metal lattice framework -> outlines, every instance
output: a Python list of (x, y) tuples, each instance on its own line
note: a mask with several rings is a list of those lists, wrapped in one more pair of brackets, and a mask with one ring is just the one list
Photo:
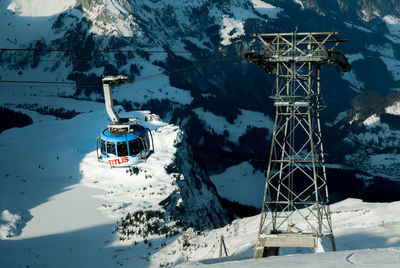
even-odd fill
[(276, 108), (275, 123), (272, 137), (264, 198), (257, 241), (255, 257), (261, 257), (271, 255), (278, 255), (280, 247), (313, 247), (317, 249), (318, 239), (329, 237), (331, 242), (331, 248), (335, 250), (329, 204), (328, 193), (319, 111), (325, 107), (321, 94), (320, 77), (320, 65), (329, 65), (335, 67), (338, 71), (345, 72), (350, 71), (350, 65), (342, 53), (334, 50), (338, 44), (345, 41), (337, 38), (337, 32), (304, 33), (295, 33), (259, 34), (254, 35), (263, 43), (263, 50), (259, 52), (252, 52), (245, 54), (245, 60), (258, 64), (266, 73), (272, 73), (276, 75), (274, 90), (272, 98)]

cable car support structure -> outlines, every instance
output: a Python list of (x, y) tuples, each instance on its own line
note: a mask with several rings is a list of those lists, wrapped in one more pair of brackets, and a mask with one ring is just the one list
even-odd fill
[(244, 55), (244, 59), (261, 67), (266, 73), (275, 74), (275, 84), (272, 97), (276, 112), (274, 128), (272, 136), (263, 203), (259, 228), (254, 257), (259, 258), (278, 254), (281, 247), (298, 247), (312, 248), (316, 252), (336, 249), (332, 228), (331, 214), (329, 204), (328, 191), (319, 113), (325, 106), (321, 95), (320, 70), (322, 65), (332, 66), (340, 72), (349, 72), (351, 68), (344, 54), (334, 49), (345, 40), (338, 39), (338, 32), (327, 32), (299, 33), (288, 33), (254, 34), (261, 42), (263, 49), (259, 52), (249, 52)]

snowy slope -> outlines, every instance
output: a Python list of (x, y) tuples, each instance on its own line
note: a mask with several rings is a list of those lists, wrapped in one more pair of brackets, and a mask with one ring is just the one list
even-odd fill
[(391, 105), (386, 107), (383, 115), (374, 114), (370, 116), (361, 123), (364, 125), (363, 131), (359, 131), (354, 133), (350, 132), (346, 138), (345, 143), (352, 145), (357, 144), (359, 148), (353, 153), (345, 155), (345, 158), (348, 164), (368, 172), (373, 175), (385, 177), (394, 180), (399, 180), (398, 176), (398, 172), (400, 169), (400, 158), (397, 152), (397, 149), (400, 144), (398, 138), (400, 131), (394, 127), (390, 127), (388, 123), (381, 122), (381, 116), (388, 115), (393, 115), (395, 116), (399, 114), (399, 106), (397, 101)]
[[(225, 216), (205, 173), (192, 159), (190, 148), (181, 139), (181, 130), (175, 126), (156, 121), (143, 123), (153, 130), (157, 151), (148, 162), (140, 165), (138, 174), (133, 170), (112, 170), (95, 162), (94, 139), (108, 122), (103, 104), (91, 101), (102, 96), (98, 93), (74, 95), (74, 87), (34, 85), (19, 85), (1, 89), (0, 105), (26, 114), (33, 118), (34, 124), (21, 129), (10, 129), (0, 135), (0, 266), (79, 267), (105, 267), (127, 265), (138, 267), (158, 266), (189, 260), (203, 259), (217, 256), (220, 233), (226, 237), (229, 253), (246, 258), (252, 255), (258, 217), (234, 221), (232, 225), (213, 231), (186, 231), (184, 235), (171, 235), (184, 229), (179, 224), (205, 229), (224, 224)], [(200, 1), (70, 0), (54, 1), (7, 0), (0, 2), (0, 46), (7, 48), (87, 48), (131, 50), (165, 50), (182, 51), (195, 50), (220, 51), (222, 57), (231, 50), (239, 55), (255, 42), (247, 34), (262, 31), (292, 31), (296, 25), (290, 23), (309, 19), (300, 13), (292, 14), (291, 6), (275, 7), (276, 1), (251, 0), (247, 1)], [(0, 80), (66, 81), (69, 73), (101, 76), (113, 71), (123, 72), (135, 78), (135, 82), (115, 90), (115, 98), (121, 103), (127, 101), (135, 107), (155, 101), (173, 103), (171, 107), (160, 106), (167, 120), (179, 116), (179, 122), (187, 122), (185, 115), (195, 102), (194, 114), (204, 123), (204, 129), (222, 135), (229, 134), (226, 139), (240, 148), (239, 139), (252, 127), (267, 128), (271, 134), (272, 122), (269, 116), (252, 108), (253, 102), (241, 98), (245, 96), (252, 100), (261, 94), (248, 97), (247, 92), (266, 92), (265, 84), (241, 83), (253, 70), (246, 71), (247, 66), (229, 65), (192, 72), (188, 71), (174, 80), (168, 71), (194, 65), (212, 67), (215, 63), (194, 53), (181, 54), (179, 59), (166, 54), (127, 53), (126, 60), (117, 60), (114, 54), (97, 55), (80, 55), (64, 53), (25, 53), (1, 52)], [(339, 206), (334, 215), (339, 245), (349, 250), (365, 247), (398, 247), (398, 219), (391, 216), (398, 213), (397, 204), (365, 204), (351, 200)], [(378, 86), (382, 91), (399, 89), (398, 61), (396, 51), (399, 38), (398, 16), (378, 17), (384, 29), (347, 17), (343, 26), (340, 9), (330, 13), (316, 8), (317, 13), (325, 15), (325, 24), (345, 31), (344, 38), (354, 35), (370, 43), (353, 45), (346, 53), (352, 63), (362, 65), (372, 58), (380, 62), (393, 81)], [(347, 162), (374, 174), (396, 178), (399, 170), (398, 152), (385, 153), (385, 146), (398, 147), (398, 130), (388, 129), (376, 116), (365, 120), (366, 132), (349, 135), (348, 141), (377, 146), (383, 152), (376, 154), (364, 149), (349, 156)], [(262, 174), (245, 162), (212, 177), (221, 196), (247, 204), (260, 205), (264, 186)], [(235, 95), (239, 113), (232, 124), (224, 117), (204, 110), (199, 96), (213, 95), (222, 98)], [(341, 76), (349, 85), (339, 92), (346, 100), (365, 89), (378, 89), (368, 79), (370, 72), (358, 67), (351, 74)], [(167, 235), (138, 233), (155, 222), (169, 228)], [(64, 109), (66, 113), (74, 111), (80, 114), (70, 120), (63, 120), (51, 114), (53, 109)], [(365, 252), (346, 255), (351, 262), (364, 261)], [(139, 216), (140, 224), (124, 226), (132, 217)], [(393, 254), (389, 251), (377, 251), (378, 258), (387, 258)], [(136, 116), (143, 119), (148, 112), (136, 112)], [(317, 2), (294, 0), (304, 8), (310, 8), (302, 2)], [(398, 114), (396, 107), (388, 108), (388, 113)], [(311, 13), (303, 12), (312, 19), (322, 20)], [(313, 30), (305, 24), (298, 29)], [(230, 81), (238, 86), (225, 87)], [(343, 260), (340, 252), (338, 257), (331, 261)], [(67, 98), (72, 96), (84, 99), (78, 100)], [(182, 66), (183, 59), (191, 61)], [(32, 61), (38, 57), (37, 67)], [(146, 222), (147, 215), (154, 215)], [(252, 80), (260, 78), (257, 73)]]
[[(240, 59), (244, 52), (259, 48), (260, 43), (249, 35), (256, 32), (292, 32), (297, 26), (299, 31), (325, 31), (330, 27), (341, 32), (341, 36), (350, 42), (341, 46), (353, 67), (353, 71), (334, 78), (337, 82), (322, 80), (326, 100), (336, 115), (351, 109), (349, 100), (359, 93), (370, 90), (381, 91), (383, 95), (399, 89), (400, 75), (398, 69), (400, 62), (396, 53), (399, 39), (399, 17), (397, 9), (388, 14), (391, 4), (384, 5), (370, 1), (327, 5), (322, 1), (301, 0), (285, 1), (255, 0), (235, 1), (201, 0), (197, 1), (73, 0), (52, 1), (48, 0), (9, 0), (0, 2), (0, 48), (14, 48), (108, 50), (131, 51), (122, 53), (28, 52), (2, 51), (0, 55), (0, 80), (73, 81), (84, 84), (104, 75), (123, 73), (136, 80), (134, 84), (123, 87), (114, 97), (126, 107), (157, 111), (164, 121), (178, 124), (188, 133), (197, 119), (204, 121), (202, 129), (207, 137), (193, 138), (190, 142), (197, 154), (202, 154), (199, 145), (217, 133), (225, 144), (213, 152), (218, 160), (229, 154), (228, 158), (243, 161), (242, 156), (252, 157), (251, 153), (239, 151), (248, 145), (240, 144), (239, 138), (252, 133), (246, 130), (253, 127), (271, 130), (272, 111), (261, 103), (270, 92), (272, 85), (265, 84), (263, 71), (256, 72)], [(102, 98), (98, 91), (87, 85), (76, 97), (95, 99)], [(202, 162), (208, 169), (228, 165), (222, 161), (214, 165)], [(232, 108), (222, 112), (218, 108), (224, 104), (226, 98)], [(257, 145), (251, 143), (249, 152), (255, 151)], [(368, 152), (363, 158), (373, 158), (373, 153)], [(370, 70), (364, 66), (377, 66), (377, 70)], [(47, 104), (41, 103), (33, 109), (43, 108)], [(49, 107), (57, 110), (57, 105), (51, 102)], [(226, 118), (237, 118), (231, 124)], [(204, 151), (200, 159), (207, 159)], [(320, 25), (314, 22), (320, 20), (325, 21)], [(374, 17), (379, 24), (369, 20)], [(75, 94), (69, 90), (67, 97)], [(213, 96), (209, 101), (203, 96)], [(371, 72), (378, 77), (372, 79)], [(191, 107), (197, 107), (192, 114)], [(18, 85), (9, 89), (19, 89)]]
[[(96, 160), (95, 139), (109, 122), (104, 105), (98, 102), (79, 100), (59, 96), (60, 90), (22, 88), (18, 91), (2, 90), (2, 104), (29, 115), (33, 118), (33, 124), (22, 128), (12, 128), (1, 133), (0, 156), (0, 252), (0, 267), (35, 265), (44, 266), (86, 267), (87, 262), (94, 264), (100, 263), (105, 267), (122, 263), (147, 267), (149, 252), (157, 252), (159, 248), (175, 238), (178, 233), (189, 226), (199, 229), (211, 228), (225, 224), (226, 218), (212, 185), (204, 171), (197, 165), (185, 140), (185, 134), (176, 126), (164, 123), (147, 111), (125, 113), (120, 105), (116, 107), (122, 116), (136, 117), (142, 125), (151, 129), (154, 137), (155, 153), (145, 162), (138, 164), (135, 169), (112, 169), (107, 165)], [(73, 119), (63, 120), (50, 114), (38, 114), (35, 106), (79, 112)], [(128, 215), (142, 215), (145, 220), (138, 225), (121, 225), (129, 219)], [(153, 225), (151, 231), (147, 225), (157, 223), (158, 227)]]
[(400, 248), (390, 248), (386, 249), (380, 249), (358, 250), (324, 253), (301, 255), (291, 255), (283, 257), (272, 257), (255, 260), (242, 260), (233, 258), (229, 258), (218, 260), (207, 260), (188, 263), (177, 266), (181, 268), (196, 267), (236, 267), (250, 267), (254, 268), (271, 267), (283, 268), (290, 267), (308, 267), (312, 268), (317, 267), (331, 268), (342, 267), (389, 267), (393, 268), (398, 267), (400, 252)]
[(261, 208), (263, 199), (265, 184), (265, 177), (262, 171), (256, 170), (247, 162), (243, 162), (239, 164), (228, 168), (223, 173), (210, 176), (212, 181), (216, 187), (219, 195), (226, 198), (231, 201), (235, 201), (243, 204)]
[(250, 111), (248, 110), (240, 109), (240, 113), (233, 123), (228, 122), (223, 116), (218, 116), (210, 112), (205, 111), (201, 108), (197, 108), (193, 110), (201, 121), (204, 123), (210, 132), (214, 131), (215, 132), (220, 135), (224, 135), (224, 133), (227, 133), (229, 140), (235, 143), (239, 143), (239, 138), (244, 135), (249, 128), (256, 127), (263, 128), (267, 128), (270, 135), (273, 130), (274, 124), (270, 117), (259, 112)]
[(43, 17), (55, 15), (67, 10), (67, 9), (72, 8), (75, 4), (77, 0), (61, 0), (61, 1), (41, 0), (30, 1), (24, 0), (12, 0), (8, 5), (7, 9), (16, 13), (21, 16), (26, 17)]
[[(261, 261), (252, 261), (221, 263), (210, 267), (225, 267), (229, 266), (242, 267), (249, 265), (251, 267), (261, 267), (268, 264), (274, 265), (279, 262), (282, 268), (292, 264), (296, 267), (314, 266), (313, 261), (320, 260), (329, 267), (336, 267), (337, 263), (346, 264), (346, 259), (350, 259), (354, 264), (364, 267), (380, 267), (378, 263), (390, 267), (397, 267), (399, 259), (400, 243), (400, 202), (386, 203), (366, 203), (356, 199), (348, 199), (331, 206), (333, 226), (338, 252), (334, 253), (311, 255), (286, 255), (297, 253), (296, 249), (281, 249), (283, 256)], [(259, 220), (259, 215), (253, 217), (235, 220), (230, 224), (222, 228), (198, 234), (189, 231), (182, 237), (155, 255), (155, 259), (162, 258), (163, 254), (168, 254), (174, 256), (173, 251), (178, 253), (181, 248), (183, 259), (191, 261), (202, 260), (181, 267), (192, 267), (203, 264), (210, 264), (226, 261), (215, 259), (207, 261), (203, 259), (218, 258), (220, 236), (223, 234), (229, 257), (236, 260), (252, 258), (254, 252), (253, 248), (257, 235)], [(302, 249), (299, 253), (310, 254), (310, 249)], [(366, 251), (358, 251), (364, 249)]]

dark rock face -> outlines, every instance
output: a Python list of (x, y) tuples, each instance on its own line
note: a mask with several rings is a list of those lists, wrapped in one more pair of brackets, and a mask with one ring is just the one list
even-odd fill
[(205, 172), (193, 159), (193, 154), (190, 149), (190, 145), (184, 140), (176, 143), (177, 149), (174, 161), (165, 168), (175, 180), (176, 183), (179, 188), (179, 192), (175, 192), (161, 203), (174, 219), (178, 220), (185, 227), (191, 227), (197, 230), (211, 229), (225, 225), (228, 218), (225, 211), (221, 206), (216, 189)]
[[(205, 172), (193, 159), (193, 155), (189, 145), (184, 138), (183, 133), (179, 133), (175, 141), (174, 145), (177, 149), (174, 155), (173, 161), (164, 167), (171, 179), (171, 184), (176, 186), (176, 189), (165, 199), (158, 204), (165, 210), (138, 210), (134, 212), (130, 212), (118, 222), (115, 232), (117, 232), (120, 240), (125, 240), (141, 238), (146, 239), (152, 236), (173, 236), (184, 230), (191, 228), (196, 231), (202, 231), (221, 227), (227, 224), (229, 218), (226, 210), (222, 207), (220, 199), (214, 186)], [(236, 215), (230, 215), (233, 219)]]

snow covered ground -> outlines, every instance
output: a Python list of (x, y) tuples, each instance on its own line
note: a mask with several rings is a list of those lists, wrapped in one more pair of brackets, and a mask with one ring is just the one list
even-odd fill
[(227, 131), (229, 136), (229, 140), (235, 143), (239, 143), (239, 138), (247, 132), (248, 128), (254, 127), (263, 128), (267, 128), (269, 132), (269, 135), (271, 135), (273, 131), (274, 123), (271, 118), (263, 113), (240, 109), (240, 113), (235, 120), (233, 124), (227, 121), (225, 117), (216, 115), (211, 112), (206, 111), (202, 108), (196, 108), (192, 111), (194, 111), (200, 120), (211, 130), (216, 132), (217, 134), (222, 135)]
[[(121, 241), (115, 231), (117, 222), (129, 211), (140, 209), (161, 209), (160, 201), (178, 188), (164, 168), (171, 161), (175, 149), (173, 145), (180, 133), (179, 128), (155, 120), (151, 123), (141, 122), (152, 129), (157, 147), (156, 153), (145, 163), (139, 164), (140, 174), (136, 175), (124, 169), (111, 169), (97, 162), (94, 150), (94, 139), (109, 122), (102, 103), (59, 97), (73, 94), (72, 88), (55, 88), (43, 90), (37, 87), (11, 89), (2, 88), (0, 105), (25, 113), (34, 119), (32, 125), (19, 129), (10, 129), (0, 134), (0, 267), (156, 267), (193, 260), (197, 262), (181, 264), (185, 267), (209, 265), (218, 266), (254, 267), (272, 265), (279, 267), (295, 266), (300, 267), (322, 265), (327, 267), (350, 266), (376, 267), (380, 266), (397, 267), (399, 262), (400, 233), (399, 202), (384, 204), (363, 203), (359, 200), (349, 199), (332, 206), (334, 230), (340, 252), (314, 255), (289, 255), (256, 261), (218, 263), (226, 260), (204, 260), (218, 257), (220, 236), (224, 235), (230, 259), (250, 259), (253, 253), (259, 216), (236, 220), (226, 227), (197, 233), (190, 230), (175, 236)], [(60, 33), (54, 33), (52, 26), (57, 15), (75, 4), (76, 0), (49, 1), (8, 0), (0, 3), (3, 18), (0, 27), (3, 34), (0, 43), (5, 47), (23, 47), (30, 42), (45, 37), (47, 41), (63, 37)], [(142, 64), (140, 85), (127, 85), (116, 90), (115, 97), (119, 100), (127, 98), (142, 102), (152, 99), (168, 99), (184, 105), (190, 104), (193, 99), (189, 92), (169, 86), (168, 77), (161, 74), (162, 70), (149, 62), (166, 59), (151, 55), (151, 60)], [(212, 177), (221, 195), (233, 201), (259, 206), (264, 188), (264, 176), (259, 172), (253, 172), (251, 166), (245, 162)], [(251, 0), (255, 13), (241, 6), (241, 1), (237, 1), (226, 17), (213, 8), (222, 35), (221, 44), (228, 44), (243, 33), (244, 19), (265, 15), (274, 20), (282, 10), (260, 0)], [(271, 134), (273, 123), (265, 114), (244, 110), (232, 125), (223, 118), (201, 110), (194, 111), (219, 135), (228, 130), (231, 141), (236, 142), (246, 131), (248, 127), (268, 127)], [(141, 35), (141, 29), (132, 21), (136, 19), (124, 13), (124, 9), (115, 1), (107, 1), (106, 14), (119, 23), (112, 26), (93, 25), (91, 32), (124, 36)], [(23, 76), (14, 70), (2, 70), (2, 80), (36, 80), (63, 81), (72, 67), (61, 65), (51, 72), (53, 64), (44, 62), (52, 59), (45, 55), (36, 69), (23, 69)], [(72, 110), (81, 113), (70, 120), (59, 120), (56, 116), (40, 114), (35, 109), (46, 108)], [(399, 24), (397, 18), (385, 18), (394, 43), (398, 42)], [(164, 1), (159, 6), (174, 4), (181, 23), (190, 29), (190, 23), (177, 1)], [(399, 62), (392, 60), (393, 56), (382, 54), (382, 58), (396, 79)], [(85, 14), (72, 9), (77, 18), (84, 16), (90, 18), (102, 14), (102, 10), (84, 10)], [(142, 79), (153, 75), (160, 79), (155, 82)], [(353, 54), (352, 61), (363, 59), (363, 54)], [(138, 112), (134, 115), (142, 119), (147, 112)], [(397, 159), (385, 158), (379, 161), (387, 160), (398, 164)], [(100, 75), (103, 70), (91, 70)], [(204, 46), (199, 40), (195, 41), (200, 47)], [(344, 77), (353, 82), (357, 78)], [(118, 18), (120, 11), (126, 15)], [(66, 28), (74, 26), (65, 24)], [(154, 18), (150, 13), (145, 15)], [(362, 83), (356, 81), (355, 86)]]
[(393, 42), (396, 43), (400, 43), (400, 19), (394, 16), (388, 15), (384, 17), (383, 20), (385, 22), (388, 29), (390, 33), (390, 35), (384, 35)]
[(235, 201), (243, 204), (261, 208), (264, 194), (265, 182), (265, 177), (263, 172), (254, 169), (250, 163), (246, 162), (239, 163), (240, 164), (227, 168), (223, 173), (211, 176), (211, 179), (218, 191), (219, 195), (231, 201)]
[[(116, 229), (116, 224), (127, 212), (142, 209), (161, 209), (159, 203), (167, 197), (169, 193), (178, 189), (163, 167), (171, 160), (176, 149), (173, 145), (180, 128), (157, 121), (143, 122), (146, 112), (134, 112), (134, 117), (143, 118), (141, 122), (152, 129), (157, 148), (156, 153), (145, 163), (139, 165), (141, 172), (138, 176), (123, 169), (112, 169), (97, 162), (94, 147), (95, 136), (110, 122), (102, 103), (64, 98), (59, 96), (58, 90), (37, 90), (25, 88), (13, 93), (4, 89), (2, 103), (12, 108), (12, 101), (17, 98), (24, 104), (45, 103), (54, 108), (74, 109), (80, 114), (69, 120), (59, 120), (51, 115), (42, 115), (33, 110), (14, 108), (32, 116), (34, 123), (26, 127), (9, 129), (0, 134), (0, 245), (0, 267), (36, 266), (41, 267), (112, 267), (116, 266), (155, 267), (193, 261), (198, 261), (181, 265), (236, 265), (240, 267), (247, 265), (257, 267), (278, 262), (284, 264), (306, 264), (310, 266), (319, 257), (323, 263), (344, 263), (348, 261), (364, 267), (366, 254), (375, 253), (371, 263), (381, 262), (390, 267), (395, 267), (397, 253), (400, 246), (400, 202), (385, 204), (364, 203), (359, 200), (349, 199), (332, 206), (334, 231), (340, 253), (278, 257), (259, 261), (247, 260), (242, 263), (215, 263), (223, 260), (204, 260), (218, 257), (220, 236), (224, 235), (229, 255), (236, 260), (252, 258), (259, 216), (236, 220), (223, 228), (198, 233), (191, 230), (169, 237), (150, 236), (147, 240), (138, 237), (120, 242), (118, 234), (113, 233)], [(261, 172), (255, 172), (249, 163), (244, 162), (212, 177), (220, 194), (228, 199), (250, 205), (260, 206), (263, 194), (265, 178)], [(242, 111), (242, 116), (234, 122), (245, 127), (247, 117), (262, 119), (261, 115), (248, 111)], [(238, 137), (247, 128), (238, 128)], [(395, 114), (397, 105), (389, 111)], [(121, 94), (130, 89), (120, 88)], [(117, 106), (117, 110), (122, 111), (122, 107)]]
[[(302, 254), (292, 255), (297, 251), (282, 249), (284, 256), (274, 257), (261, 260), (249, 260), (254, 253), (253, 248), (256, 239), (259, 216), (236, 220), (231, 224), (225, 227), (196, 235), (188, 233), (186, 242), (189, 246), (183, 249), (184, 258), (192, 262), (182, 264), (178, 267), (266, 267), (270, 265), (274, 267), (348, 267), (352, 266), (365, 267), (397, 267), (400, 260), (400, 202), (386, 203), (367, 203), (357, 199), (348, 199), (331, 206), (334, 232), (338, 251), (318, 254), (309, 254), (311, 250), (303, 249)], [(212, 259), (218, 257), (219, 251), (219, 239), (223, 234), (229, 257), (224, 259)], [(167, 249), (178, 248), (179, 240), (161, 251), (158, 256)]]
[[(157, 151), (147, 162), (137, 165), (140, 172), (137, 176), (122, 169), (111, 169), (106, 165), (97, 162), (95, 150), (95, 139), (109, 122), (104, 105), (96, 102), (71, 99), (57, 96), (59, 91), (52, 89), (42, 90), (23, 88), (17, 91), (2, 90), (2, 104), (27, 114), (33, 118), (33, 124), (22, 128), (12, 128), (1, 133), (0, 152), (0, 267), (29, 266), (50, 267), (71, 266), (86, 267), (89, 262), (93, 267), (100, 263), (104, 267), (109, 267), (120, 263), (146, 266), (149, 251), (153, 251), (169, 238), (153, 240), (153, 249), (141, 239), (133, 252), (133, 241), (123, 244), (113, 232), (116, 227), (116, 222), (127, 213), (140, 209), (161, 209), (159, 203), (177, 189), (164, 167), (171, 162), (175, 151), (174, 142), (181, 133), (178, 127), (158, 121), (145, 122), (144, 118), (149, 112), (135, 112), (128, 115), (139, 118), (139, 123), (151, 129), (157, 146)], [(69, 120), (61, 120), (51, 115), (44, 115), (28, 109), (34, 103), (45, 104), (49, 107), (75, 111), (82, 113)], [(26, 104), (27, 108), (16, 108), (16, 104)], [(117, 110), (121, 111), (123, 107), (117, 106)]]
[[(374, 175), (396, 180), (399, 180), (397, 175), (400, 168), (400, 158), (396, 151), (385, 151), (384, 148), (397, 148), (399, 144), (398, 136), (400, 135), (400, 131), (396, 129), (392, 129), (389, 124), (381, 122), (381, 118), (375, 114), (373, 114), (362, 122), (365, 127), (365, 131), (355, 134), (348, 135), (349, 143), (355, 142), (363, 147), (356, 152), (345, 156), (346, 161), (349, 165), (366, 171)], [(399, 103), (395, 101), (392, 105), (385, 108), (386, 114), (395, 115), (399, 115)], [(375, 151), (375, 153), (365, 154), (365, 150)]]
[[(82, 181), (84, 169), (80, 169), (80, 163), (87, 153), (93, 152), (94, 139), (101, 127), (98, 122), (106, 123), (106, 115), (101, 113), (90, 113), (79, 116), (73, 120), (48, 120), (20, 129), (10, 129), (1, 134), (1, 168), (0, 209), (2, 217), (0, 221), (1, 238), (0, 243), (1, 252), (0, 261), (0, 267), (27, 266), (51, 267), (63, 265), (68, 266), (79, 265), (87, 260), (95, 263), (108, 253), (101, 253), (102, 248), (107, 252), (107, 240), (113, 239), (111, 232), (115, 223), (114, 219), (106, 217), (99, 209), (104, 201), (93, 196), (105, 193), (100, 190), (86, 186)], [(17, 221), (9, 220), (8, 214), (12, 214)], [(110, 265), (111, 255), (109, 261), (103, 260)], [(112, 254), (112, 248), (108, 254)], [(99, 120), (94, 118), (103, 118)]]
[(235, 258), (227, 258), (220, 260), (207, 260), (187, 263), (177, 266), (181, 268), (198, 267), (227, 267), (231, 268), (250, 267), (254, 268), (271, 267), (281, 268), (292, 267), (308, 267), (312, 268), (317, 267), (331, 268), (344, 267), (369, 267), (373, 268), (378, 267), (398, 267), (400, 260), (400, 248), (390, 248), (386, 249), (358, 250), (324, 253), (300, 255), (290, 255), (283, 257), (272, 257), (256, 260), (250, 259), (239, 261), (239, 257), (235, 262)]
[(28, 17), (43, 17), (55, 15), (60, 13), (74, 6), (77, 0), (60, 0), (56, 2), (49, 0), (37, 0), (33, 1), (19, 0), (12, 0), (8, 6), (7, 9), (17, 13), (19, 16)]
[[(112, 234), (117, 220), (128, 210), (132, 210), (132, 206), (139, 208), (159, 207), (158, 203), (176, 188), (168, 182), (163, 182), (160, 178), (170, 179), (164, 168), (167, 156), (169, 161), (173, 153), (173, 140), (179, 129), (160, 122), (144, 123), (154, 131), (154, 136), (158, 144), (159, 152), (144, 165), (157, 166), (150, 170), (148, 166), (139, 167), (152, 173), (148, 180), (141, 176), (132, 176), (124, 170), (112, 170), (108, 167), (97, 162), (94, 150), (95, 138), (109, 121), (103, 107), (101, 111), (93, 111), (79, 115), (71, 120), (51, 120), (53, 116), (47, 116), (48, 120), (38, 115), (43, 120), (21, 129), (10, 129), (1, 134), (0, 157), (1, 164), (0, 213), (0, 267), (34, 265), (41, 267), (67, 266), (83, 266), (90, 262), (94, 267), (98, 261), (105, 267), (121, 262), (135, 264), (147, 261), (139, 256), (128, 255), (133, 259), (118, 258), (128, 247), (115, 247), (111, 245), (117, 237)], [(157, 191), (157, 198), (145, 198), (145, 204), (134, 203), (137, 193), (150, 195), (153, 191)], [(147, 258), (147, 253), (136, 249), (135, 253)], [(147, 185), (152, 185), (154, 180), (154, 189), (142, 190)], [(163, 140), (167, 146), (172, 148), (163, 148)], [(136, 117), (143, 117), (142, 113), (137, 113)], [(158, 191), (161, 184), (164, 191)]]
[[(227, 226), (219, 229), (196, 232), (190, 230), (171, 237), (150, 236), (147, 240), (139, 237), (121, 242), (118, 234), (113, 233), (116, 229), (116, 223), (129, 211), (140, 209), (161, 209), (159, 203), (177, 188), (163, 167), (171, 160), (176, 149), (173, 145), (179, 134), (179, 128), (159, 121), (141, 122), (152, 129), (157, 148), (156, 153), (145, 163), (139, 164), (140, 174), (136, 175), (121, 169), (112, 169), (97, 162), (94, 149), (94, 139), (109, 121), (103, 104), (95, 102), (69, 99), (58, 97), (57, 91), (36, 91), (35, 96), (29, 87), (16, 92), (22, 103), (47, 103), (54, 108), (76, 109), (80, 114), (69, 120), (59, 120), (51, 115), (44, 115), (22, 108), (14, 108), (33, 117), (34, 124), (21, 128), (9, 129), (0, 134), (0, 185), (0, 267), (32, 266), (43, 267), (111, 267), (118, 266), (155, 267), (195, 260), (200, 262), (189, 265), (207, 265), (218, 261), (201, 261), (202, 260), (218, 257), (220, 235), (224, 235), (230, 258), (251, 258), (256, 237), (259, 216), (236, 220)], [(260, 261), (247, 260), (244, 265), (259, 266), (268, 263), (287, 262), (309, 263), (321, 257), (328, 262), (349, 260), (354, 263), (363, 264), (365, 252), (357, 249), (400, 247), (400, 203), (380, 204), (363, 203), (359, 200), (351, 199), (332, 205), (334, 229), (339, 250), (351, 251), (322, 255), (278, 257)], [(254, 172), (250, 164), (244, 162), (212, 177), (221, 195), (231, 200), (259, 207), (264, 188), (264, 175), (260, 172)], [(387, 257), (385, 264), (390, 265), (395, 258), (390, 258), (398, 249), (392, 248), (384, 250), (374, 250), (376, 261)], [(12, 93), (4, 90), (3, 104), (12, 102)], [(147, 112), (134, 112), (134, 116), (143, 119)], [(255, 115), (247, 111), (242, 111), (243, 115)], [(243, 176), (252, 182), (244, 182)], [(221, 263), (212, 265), (230, 265)], [(116, 110), (123, 110), (118, 105)]]
[[(33, 124), (22, 128), (9, 129), (0, 134), (0, 267), (28, 266), (49, 267), (108, 267), (124, 265), (139, 267), (148, 267), (151, 255), (163, 246), (177, 239), (176, 235), (162, 235), (134, 236), (129, 239), (117, 230), (119, 223), (127, 214), (142, 211), (159, 212), (167, 218), (159, 220), (172, 231), (180, 231), (175, 219), (168, 215), (162, 202), (171, 196), (178, 199), (178, 205), (183, 203), (187, 213), (201, 217), (203, 211), (208, 219), (210, 211), (202, 210), (202, 207), (217, 208), (212, 213), (220, 213), (221, 207), (215, 202), (216, 196), (203, 185), (204, 181), (189, 155), (181, 156), (188, 162), (180, 164), (190, 169), (184, 174), (177, 174), (182, 170), (167, 171), (166, 167), (173, 163), (179, 146), (181, 151), (188, 150), (180, 146), (184, 137), (179, 127), (161, 122), (156, 115), (150, 115), (148, 111), (141, 111), (126, 113), (120, 105), (115, 107), (122, 117), (137, 117), (138, 123), (152, 130), (156, 149), (154, 154), (144, 162), (138, 164), (135, 171), (126, 169), (112, 169), (106, 164), (97, 162), (95, 147), (95, 139), (110, 122), (103, 103), (67, 98), (63, 95), (70, 93), (51, 88), (40, 89), (27, 87), (12, 91), (3, 87), (0, 104), (29, 115), (33, 120)], [(39, 114), (36, 109), (45, 107), (80, 113), (71, 119), (63, 120), (50, 114)], [(191, 189), (181, 189), (182, 184), (192, 185), (191, 178), (185, 174), (189, 173), (198, 180)], [(184, 190), (189, 191), (196, 196), (194, 202), (183, 196)], [(178, 93), (182, 99), (186, 98), (190, 101), (190, 96)], [(129, 86), (117, 91), (130, 91)], [(166, 88), (174, 96), (174, 88)], [(144, 117), (150, 118), (147, 122)]]

